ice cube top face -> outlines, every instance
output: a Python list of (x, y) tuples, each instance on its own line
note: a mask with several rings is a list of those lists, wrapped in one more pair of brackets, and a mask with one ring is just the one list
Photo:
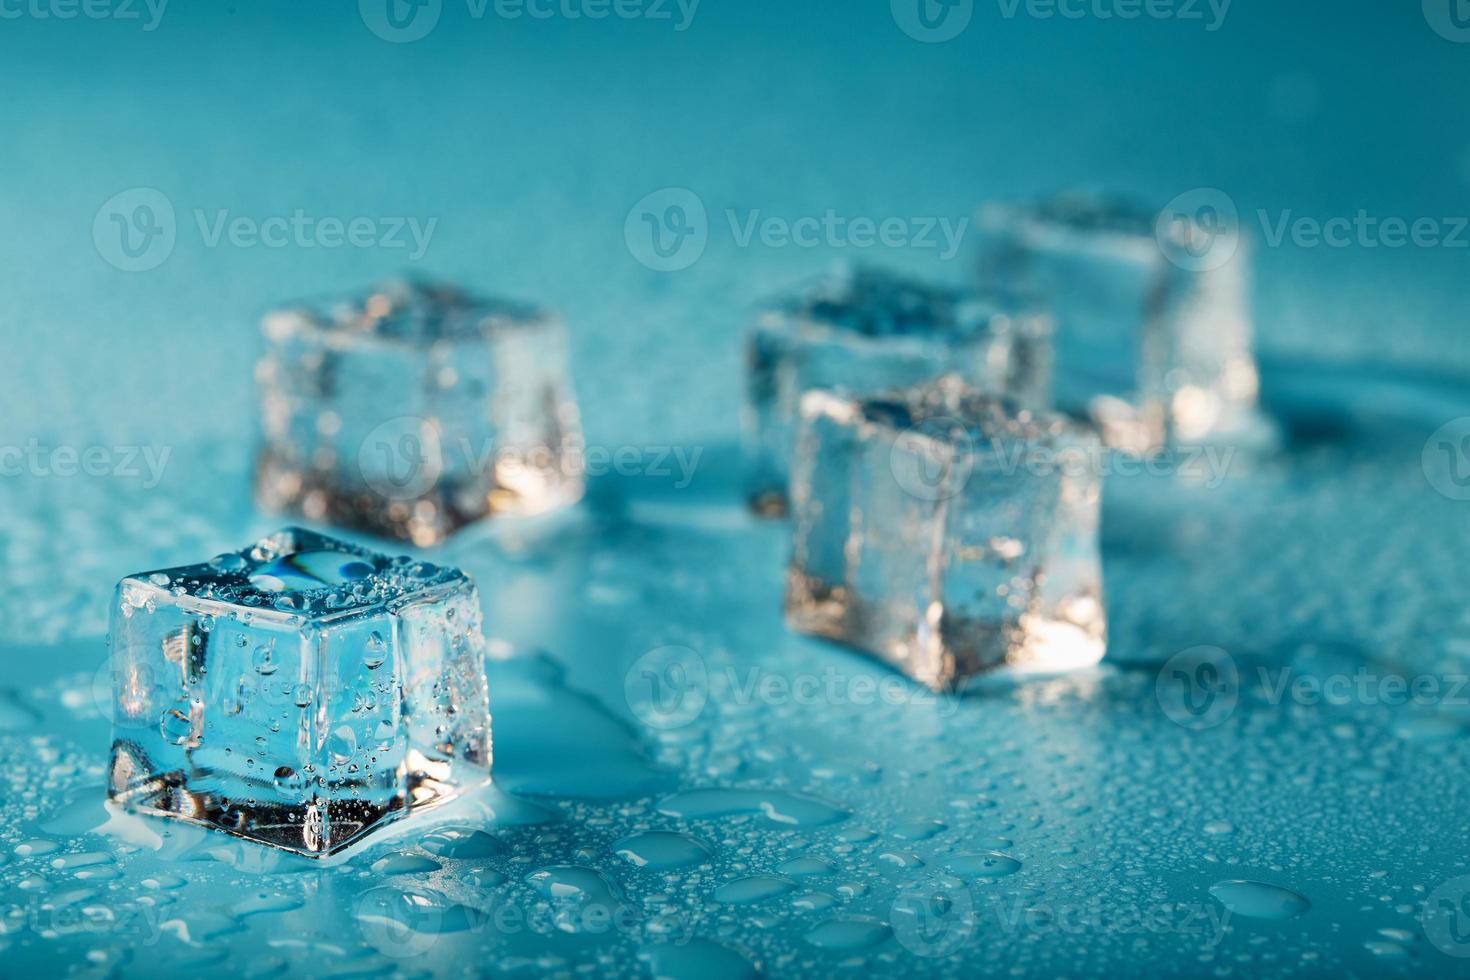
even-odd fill
[(864, 394), (923, 382), (954, 372), (982, 389), (1006, 393), (1027, 405), (1039, 408), (1049, 403), (1051, 382), (1050, 317), (1040, 308), (1014, 296), (967, 291), (908, 278), (870, 267), (861, 266), (822, 278), (792, 296), (773, 303), (759, 315), (748, 340), (746, 421), (747, 495), (757, 513), (775, 516), (785, 513), (789, 462), (795, 435), (799, 401), (805, 391), (817, 388)]
[(427, 283), (391, 283), (357, 299), (286, 307), (267, 314), (262, 325), (266, 350), (256, 369), (261, 413), (261, 442), (255, 482), (257, 500), (265, 507), (428, 547), (469, 522), (495, 514), (538, 514), (574, 503), (583, 491), (580, 422), (567, 375), (564, 331), (557, 317), (539, 309), (471, 296), (452, 287)]
[(393, 819), (448, 799), (488, 775), (491, 747), (479, 604), (474, 584), (461, 572), (404, 557), (392, 558), (294, 527), (205, 563), (126, 577), (116, 589), (110, 627), (114, 731), (109, 772), (109, 798), (132, 810), (180, 819), (314, 857), (337, 851)]
[(793, 554), (787, 582), (786, 613), (792, 628), (865, 650), (936, 690), (952, 690), (987, 671), (1056, 672), (1087, 666), (1102, 659), (1106, 636), (1097, 535), (1100, 500), (1100, 442), (1095, 434), (1053, 414), (1031, 412), (947, 378), (933, 384), (859, 400), (817, 390), (805, 395), (792, 480)]
[(1258, 386), (1248, 305), (1248, 242), (1238, 238), (1216, 258), (1199, 250), (1221, 232), (1213, 223), (1183, 215), (1164, 222), (1159, 214), (1125, 201), (1084, 195), (1065, 195), (1036, 205), (987, 207), (979, 219), (981, 283), (1003, 283), (1044, 297), (1056, 317), (1057, 404), (1070, 411), (1091, 414), (1109, 443), (1134, 451), (1257, 435), (1261, 422), (1256, 412)]

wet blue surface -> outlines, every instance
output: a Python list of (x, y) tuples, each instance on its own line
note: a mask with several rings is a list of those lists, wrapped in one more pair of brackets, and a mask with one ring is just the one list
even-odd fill
[[(154, 32), (119, 21), (17, 19), (0, 24), (0, 74), (12, 94), (0, 153), (5, 377), (0, 445), (104, 446), (113, 476), (25, 474), (0, 480), (0, 949), (7, 971), (139, 975), (215, 968), (255, 975), (1021, 975), (1361, 976), (1464, 973), (1470, 961), (1470, 745), (1470, 620), (1464, 603), (1469, 503), (1430, 434), (1470, 411), (1464, 250), (1263, 248), (1258, 256), (1264, 399), (1292, 433), (1290, 452), (1203, 482), (1142, 473), (1109, 477), (1103, 535), (1111, 652), (1099, 670), (938, 700), (858, 656), (786, 633), (778, 616), (785, 530), (741, 510), (736, 458), (740, 332), (753, 303), (853, 250), (738, 246), (723, 213), (966, 216), (978, 201), (1087, 183), (1163, 200), (1200, 185), (1225, 188), (1245, 214), (1452, 216), (1470, 211), (1470, 122), (1461, 103), (1470, 49), (1434, 34), (1416, 5), (1237, 3), (1218, 32), (1183, 22), (1047, 21), (977, 7), (973, 27), (948, 45), (916, 44), (897, 30), (884, 5), (705, 2), (687, 32), (649, 22), (471, 20), (453, 3), (427, 39), (397, 46), (374, 37), (350, 10), (171, 6)], [(121, 818), (101, 806), (108, 733), (98, 706), (108, 594), (122, 574), (202, 560), (280, 526), (248, 503), (254, 317), (277, 300), (357, 287), (408, 266), (564, 309), (590, 444), (638, 449), (638, 474), (597, 476), (582, 507), (555, 519), (472, 530), (432, 555), (474, 574), (484, 599), (496, 751), (494, 787), (326, 865), (185, 827)], [(315, 215), (438, 218), (430, 249), (414, 264), (403, 249), (210, 246), (194, 217), (288, 215), (300, 207)], [(703, 258), (682, 272), (652, 273), (624, 247), (624, 220), (635, 201), (666, 185), (693, 189), (717, 226)], [(102, 202), (135, 186), (160, 189), (178, 213), (177, 245), (157, 269), (129, 274), (103, 260), (91, 232)], [(912, 247), (863, 255), (960, 280), (968, 267)]]

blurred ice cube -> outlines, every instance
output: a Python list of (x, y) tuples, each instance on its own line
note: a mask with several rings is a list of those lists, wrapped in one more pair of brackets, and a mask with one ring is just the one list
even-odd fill
[(788, 472), (800, 397), (807, 389), (820, 388), (863, 394), (955, 373), (989, 392), (1008, 394), (1029, 406), (1049, 405), (1051, 380), (1051, 319), (1036, 306), (1005, 294), (984, 294), (918, 280), (877, 268), (860, 266), (829, 275), (770, 305), (759, 316), (748, 338), (746, 418), (747, 497), (756, 512), (773, 516), (785, 513)]

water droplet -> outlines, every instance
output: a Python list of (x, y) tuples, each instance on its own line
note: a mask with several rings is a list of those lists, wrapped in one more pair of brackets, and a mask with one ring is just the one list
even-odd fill
[(856, 917), (843, 919), (833, 919), (822, 922), (805, 934), (804, 939), (810, 944), (819, 948), (833, 950), (853, 950), (873, 946), (884, 941), (892, 934), (887, 925), (875, 919)]
[(724, 883), (715, 889), (713, 895), (714, 900), (723, 904), (742, 905), (754, 904), (791, 891), (795, 888), (795, 883), (789, 879), (768, 875), (753, 875)]
[(1246, 917), (1273, 920), (1282, 920), (1299, 916), (1310, 909), (1310, 902), (1303, 896), (1286, 888), (1261, 882), (1248, 880), (1225, 880), (1211, 886), (1209, 892), (1229, 911)]
[(965, 876), (996, 878), (1012, 874), (1020, 870), (1022, 866), (1019, 861), (998, 852), (988, 851), (952, 855), (943, 862), (947, 870), (956, 875)]
[[(334, 729), (328, 741), (328, 750), (333, 763), (340, 765), (349, 761), (357, 754), (358, 749), (356, 731), (349, 725), (341, 725)], [(298, 705), (305, 706), (298, 700)], [(308, 704), (310, 699), (308, 690)]]
[(367, 642), (363, 660), (364, 666), (371, 671), (382, 665), (386, 661), (387, 648), (386, 644), (380, 633), (372, 631)]
[(252, 660), (254, 668), (259, 674), (268, 676), (276, 672), (279, 666), (274, 657), (273, 644), (261, 644), (255, 648)]
[(483, 859), (499, 855), (505, 851), (505, 845), (497, 838), (482, 830), (465, 827), (444, 827), (427, 835), (419, 842), (423, 849), (437, 856), (453, 859)]
[(190, 718), (186, 707), (182, 708), (176, 706), (165, 710), (160, 719), (160, 730), (162, 735), (170, 744), (181, 745), (188, 741), (192, 728)]
[(772, 790), (710, 788), (694, 790), (670, 796), (659, 805), (659, 812), (684, 819), (709, 819), (718, 817), (751, 815), (760, 816), (770, 823), (785, 826), (821, 826), (843, 821), (850, 815), (849, 811), (812, 797)]
[(709, 858), (710, 848), (702, 842), (682, 833), (662, 831), (651, 831), (626, 837), (614, 844), (614, 853), (635, 866), (648, 868), (652, 870), (669, 870), (702, 863)]
[(372, 863), (372, 870), (383, 875), (423, 874), (439, 870), (440, 866), (437, 862), (424, 856), (408, 853), (397, 853), (382, 858)]
[(666, 943), (645, 945), (639, 949), (637, 956), (653, 977), (670, 980), (754, 980), (758, 975), (756, 968), (740, 954), (729, 948), (706, 939), (696, 938), (684, 943)]

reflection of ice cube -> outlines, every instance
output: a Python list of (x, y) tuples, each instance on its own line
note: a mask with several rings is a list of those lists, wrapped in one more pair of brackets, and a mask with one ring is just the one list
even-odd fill
[(817, 280), (793, 296), (774, 303), (760, 315), (749, 336), (746, 429), (749, 500), (758, 513), (779, 514), (785, 510), (787, 477), (800, 396), (810, 388), (830, 388), (860, 394), (929, 380), (955, 372), (973, 384), (996, 393), (1006, 392), (1030, 407), (1049, 405), (1051, 380), (1050, 319), (1035, 307), (1004, 295), (974, 293), (907, 278), (877, 269), (862, 266)]
[(256, 495), (261, 505), (428, 546), (465, 524), (491, 514), (543, 512), (575, 501), (582, 492), (580, 427), (567, 376), (564, 332), (558, 320), (545, 311), (474, 297), (442, 285), (394, 282), (358, 300), (283, 308), (268, 315), (262, 324), (267, 349), (257, 368), (262, 435), (256, 475)]
[(306, 530), (289, 529), (207, 563), (130, 576), (118, 585), (111, 623), (114, 734), (108, 794), (130, 809), (175, 817), (313, 856), (334, 852), (389, 820), (453, 797), (461, 785), (482, 779), (490, 763), (490, 736), (479, 605), (475, 586), (462, 572), (404, 558), (388, 558)]
[(1101, 446), (1095, 435), (1053, 414), (1019, 410), (1014, 403), (988, 397), (950, 377), (931, 384), (858, 400), (818, 390), (805, 395), (791, 481), (794, 546), (787, 586), (787, 616), (792, 628), (867, 650), (935, 689), (951, 689), (987, 671), (1048, 672), (1087, 666), (1102, 658), (1106, 639), (1097, 538), (1100, 501)]
[(1019, 289), (1043, 298), (1056, 316), (1057, 403), (1070, 411), (1091, 414), (1110, 444), (1142, 453), (1158, 447), (1225, 441), (1258, 449), (1273, 439), (1270, 427), (1257, 410), (1258, 383), (1249, 310), (1249, 249), (1236, 223), (1210, 205), (1201, 205), (1195, 214), (1156, 214), (1123, 202), (1085, 196), (1063, 196), (1034, 206), (988, 206), (979, 220), (981, 284)]

